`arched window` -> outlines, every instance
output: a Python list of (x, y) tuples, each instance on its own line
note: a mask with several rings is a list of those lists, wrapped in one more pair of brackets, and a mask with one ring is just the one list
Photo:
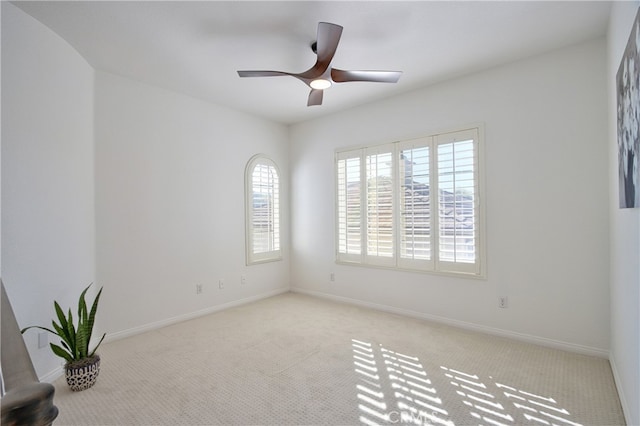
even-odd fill
[(282, 259), (280, 235), (280, 185), (279, 174), (276, 164), (271, 160), (263, 155), (256, 155), (248, 162), (245, 172), (245, 199), (246, 221), (246, 260), (248, 265), (256, 263), (278, 260)]

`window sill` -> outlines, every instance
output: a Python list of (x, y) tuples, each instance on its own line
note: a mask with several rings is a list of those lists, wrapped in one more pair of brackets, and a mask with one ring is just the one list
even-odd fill
[(335, 263), (339, 265), (352, 266), (366, 268), (390, 270), (400, 272), (416, 273), (430, 275), (442, 276), (458, 278), (486, 281), (487, 279), (486, 273), (477, 274), (465, 272), (446, 271), (426, 269), (411, 268), (394, 266), (388, 266), (355, 262), (336, 260)]

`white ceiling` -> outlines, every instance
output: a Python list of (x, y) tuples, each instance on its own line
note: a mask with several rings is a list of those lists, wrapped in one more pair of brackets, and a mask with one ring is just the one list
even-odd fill
[[(610, 9), (610, 2), (526, 2), (453, 2), (401, 1), (380, 2), (304, 1), (300, 2), (190, 1), (19, 1), (13, 3), (63, 37), (95, 68), (117, 74), (288, 124), (298, 122), (416, 89), (440, 81), (572, 44), (603, 36), (606, 32)], [(336, 84), (326, 92), (322, 106), (306, 107), (309, 88), (292, 77), (240, 78), (235, 71), (245, 69), (259, 69), (300, 72), (315, 64), (315, 55), (310, 48), (321, 20), (342, 25), (344, 30), (332, 65), (342, 69), (402, 70), (403, 75), (397, 84), (359, 82)]]

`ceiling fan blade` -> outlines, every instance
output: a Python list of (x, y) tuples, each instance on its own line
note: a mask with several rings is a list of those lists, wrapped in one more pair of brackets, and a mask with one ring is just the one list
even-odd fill
[(337, 83), (358, 81), (371, 82), (375, 82), (396, 83), (402, 74), (402, 71), (349, 71), (333, 68), (331, 71), (332, 80)]
[(335, 54), (343, 30), (343, 26), (325, 22), (321, 22), (318, 24), (317, 37), (317, 67), (320, 65), (324, 66), (323, 73), (329, 65)]
[(242, 77), (257, 77), (280, 76), (287, 76), (292, 74), (284, 72), (276, 71), (268, 71), (256, 70), (252, 70), (250, 71), (237, 71), (239, 76)]
[(309, 95), (308, 102), (307, 106), (321, 105), (322, 104), (323, 96), (323, 90), (320, 90), (312, 89)]
[(240, 77), (261, 77), (284, 76), (289, 76), (294, 77), (309, 85), (312, 78), (305, 77), (305, 74), (299, 74), (277, 71), (255, 70), (251, 70), (247, 71), (236, 71)]
[(359, 81), (368, 82), (377, 82), (396, 83), (402, 75), (402, 71), (346, 70), (332, 68), (331, 64), (337, 49), (343, 30), (342, 26), (326, 22), (318, 22), (317, 39), (311, 46), (317, 57), (316, 63), (309, 69), (301, 73), (291, 73), (279, 71), (257, 70), (241, 70), (237, 72), (240, 77), (256, 77), (291, 76), (301, 81), (311, 88), (308, 100), (307, 106), (321, 105), (323, 100), (323, 88), (330, 86), (332, 81), (338, 83)]

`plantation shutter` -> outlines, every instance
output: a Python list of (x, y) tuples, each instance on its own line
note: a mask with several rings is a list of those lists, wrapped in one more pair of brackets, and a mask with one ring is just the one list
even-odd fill
[(247, 188), (247, 225), (248, 247), (247, 260), (249, 264), (264, 261), (281, 259), (280, 234), (280, 185), (278, 171), (272, 161), (262, 157), (255, 157), (248, 165)]
[(462, 274), (482, 278), (486, 277), (484, 245), (484, 207), (480, 202), (480, 191), (483, 184), (480, 171), (482, 126), (468, 129), (375, 146), (336, 152), (336, 261), (419, 271), (430, 271), (451, 274)]
[(430, 146), (432, 142), (432, 137), (399, 143), (397, 161), (398, 165), (399, 225), (399, 253), (398, 266), (413, 269), (433, 269), (431, 208), (431, 181), (431, 163)]
[(341, 261), (351, 261), (360, 262), (362, 258), (362, 210), (363, 206), (361, 156), (361, 150), (338, 153), (336, 161), (337, 174), (336, 178), (337, 190), (337, 233), (338, 249), (337, 258)]
[(366, 255), (367, 263), (390, 266), (395, 266), (394, 239), (394, 199), (393, 158), (391, 146), (376, 148), (367, 148), (365, 158), (366, 188)]
[(438, 224), (438, 247), (437, 252), (439, 264), (438, 270), (473, 273), (479, 273), (478, 242), (478, 217), (479, 207), (478, 186), (477, 147), (478, 135), (476, 129), (464, 131), (444, 134), (436, 136), (437, 158), (437, 181), (439, 206), (437, 218)]

